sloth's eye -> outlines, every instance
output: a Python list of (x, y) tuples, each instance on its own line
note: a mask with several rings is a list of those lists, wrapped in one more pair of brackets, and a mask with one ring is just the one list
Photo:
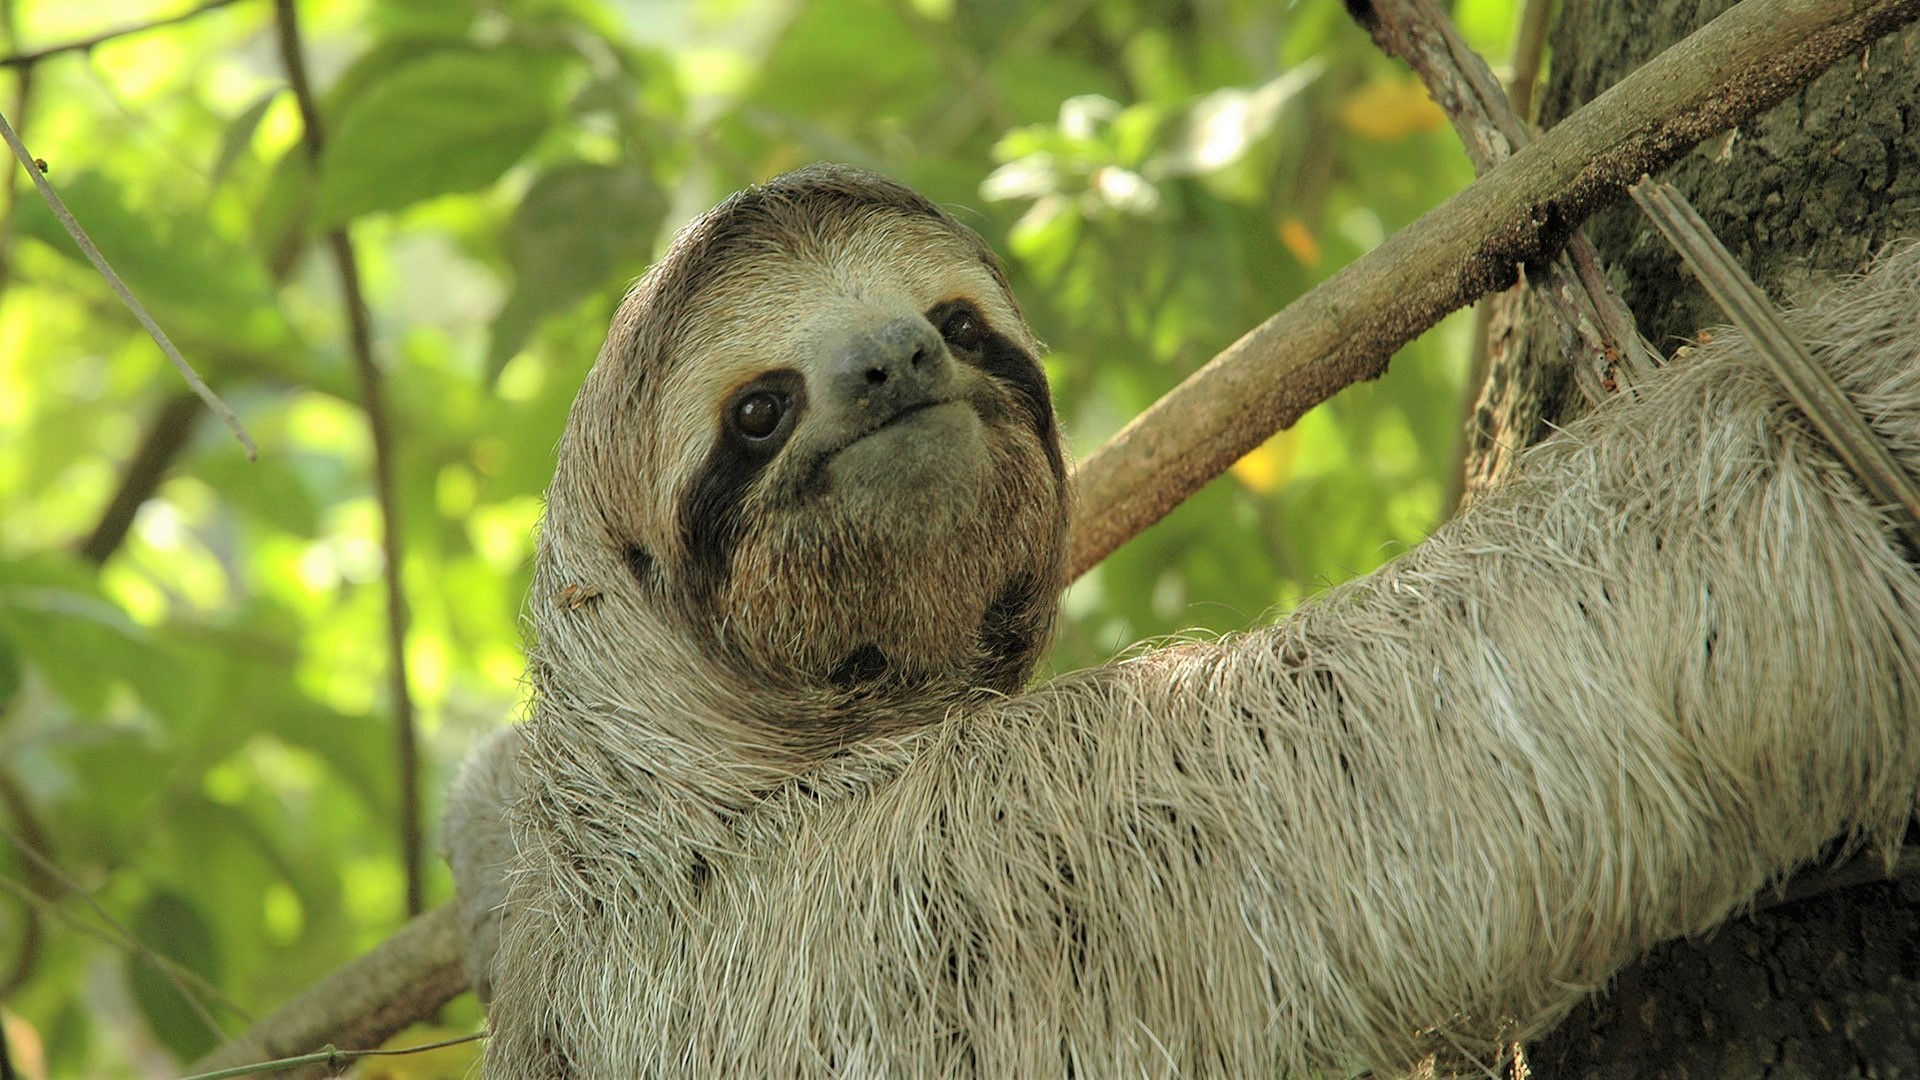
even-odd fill
[(734, 422), (737, 429), (749, 439), (762, 440), (769, 438), (778, 431), (787, 407), (786, 401), (781, 395), (767, 391), (756, 391), (745, 396), (735, 405)]
[(939, 327), (939, 331), (944, 340), (954, 348), (971, 351), (979, 348), (985, 336), (983, 320), (975, 309), (970, 305), (962, 303), (958, 305), (948, 314)]

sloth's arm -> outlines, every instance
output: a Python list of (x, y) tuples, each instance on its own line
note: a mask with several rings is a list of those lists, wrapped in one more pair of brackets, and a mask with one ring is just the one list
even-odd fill
[(512, 725), (495, 733), (473, 750), (463, 762), (448, 797), (443, 826), (445, 854), (455, 879), (457, 907), (465, 950), (465, 967), (472, 986), (483, 1004), (491, 1000), (492, 969), (506, 912), (507, 876), (515, 852), (508, 815), (520, 790), (518, 763), (522, 729)]

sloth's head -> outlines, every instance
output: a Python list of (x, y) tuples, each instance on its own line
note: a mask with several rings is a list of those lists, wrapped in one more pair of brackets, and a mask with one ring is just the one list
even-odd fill
[(688, 227), (627, 299), (571, 414), (549, 503), (533, 603), (544, 665), (626, 665), (653, 678), (712, 680), (726, 700), (770, 725), (833, 726), (835, 715), (972, 687), (1017, 690), (1038, 660), (1052, 626), (1062, 579), (1068, 492), (1051, 403), (1033, 337), (992, 253), (976, 235), (910, 189), (866, 172), (818, 165), (739, 193)]

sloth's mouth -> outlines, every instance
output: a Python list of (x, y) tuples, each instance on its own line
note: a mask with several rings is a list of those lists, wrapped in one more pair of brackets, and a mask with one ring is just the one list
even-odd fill
[[(911, 421), (931, 411), (954, 405), (972, 408), (965, 398), (950, 397), (917, 403), (901, 409), (882, 420), (856, 432), (812, 455), (792, 490), (801, 497), (824, 492), (827, 488), (826, 478), (827, 470), (839, 460), (844, 453), (861, 445), (873, 436)], [(913, 447), (909, 446), (901, 448), (907, 457), (916, 457)]]
[(869, 428), (855, 435), (833, 451), (830, 456), (835, 455), (882, 431), (886, 430), (929, 410), (947, 405), (961, 403), (959, 398), (946, 398), (909, 405)]

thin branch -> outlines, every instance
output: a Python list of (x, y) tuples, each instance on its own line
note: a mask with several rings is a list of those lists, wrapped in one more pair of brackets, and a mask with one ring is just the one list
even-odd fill
[[(25, 868), (22, 904), (22, 917), (18, 949), (11, 965), (4, 975), (0, 975), (0, 1001), (9, 1000), (31, 978), (39, 960), (42, 939), (41, 922), (35, 902), (57, 891), (57, 882), (30, 862)], [(44, 829), (27, 796), (8, 772), (0, 769), (0, 800), (25, 841), (43, 852), (52, 850)], [(0, 700), (0, 721), (5, 719), (5, 702)], [(3, 877), (0, 884), (10, 884)]]
[[(345, 226), (328, 233), (328, 246), (340, 279), (352, 354), (370, 434), (375, 487), (381, 514), (386, 590), (390, 696), (393, 704), (399, 791), (399, 827), (406, 886), (406, 914), (417, 915), (424, 909), (424, 849), (420, 817), (418, 748), (406, 658), (406, 641), (409, 619), (402, 574), (403, 545), (396, 492), (393, 437), (379, 368), (373, 355), (371, 330), (355, 250)], [(307, 74), (294, 0), (275, 0), (275, 12), (281, 56), (303, 120), (304, 143), (310, 166), (317, 170), (324, 148), (324, 129)]]
[(217, 1038), (225, 1038), (226, 1032), (200, 999), (173, 970), (172, 966), (150, 948), (109, 912), (100, 902), (33, 846), (10, 830), (0, 827), (0, 837), (6, 840), (27, 859), (68, 892), (79, 897), (95, 915), (115, 933), (123, 946), (139, 956), (163, 976), (194, 1013)]
[(250, 461), (258, 458), (253, 441), (236, 415), (205, 383), (109, 264), (82, 228), (43, 174), (39, 165), (4, 116), (0, 116), (0, 134), (22, 164), (49, 208), (97, 271), (102, 275), (199, 397), (223, 420), (241, 443)]
[(306, 1066), (322, 1066), (330, 1076), (336, 1074), (353, 1061), (368, 1057), (413, 1055), (477, 1041), (486, 1038), (484, 1031), (404, 1048), (392, 1049), (340, 1050), (328, 1045), (317, 1052), (190, 1075), (182, 1080), (226, 1080), (265, 1073), (290, 1071)]
[(1838, 60), (1920, 16), (1920, 0), (1850, 0), (1812, 5), (1784, 0), (1745, 0), (1633, 73), (1459, 194), (1355, 261), (1230, 346), (1081, 463), (1070, 572), (1076, 576), (1160, 518), (1249, 451), (1348, 384), (1380, 375), (1394, 352), (1444, 315), (1487, 292), (1512, 285), (1520, 265), (1545, 262), (1580, 221), (1619, 197), (1641, 174), (1662, 169), (1698, 143), (1779, 101)]
[(1553, 0), (1525, 0), (1513, 52), (1512, 68), (1508, 88), (1509, 103), (1520, 120), (1531, 125), (1534, 112), (1534, 90), (1543, 62)]
[[(1147, 526), (1254, 445), (1344, 384), (1378, 373), (1393, 348), (1512, 274), (1513, 264), (1551, 250), (1566, 228), (1620, 195), (1626, 184), (1809, 82), (1840, 57), (1920, 16), (1920, 0), (1885, 0), (1829, 5), (1813, 15), (1781, 0), (1748, 0), (1658, 58), (1490, 174), (1330, 279), (1233, 346), (1081, 465), (1073, 562), (1076, 575)], [(195, 1067), (212, 1069), (249, 1060), (309, 1050), (327, 1042), (373, 1042), (342, 1031), (390, 1033), (431, 1012), (465, 987), (458, 919), (451, 904), (416, 918), (393, 938), (343, 967)]]
[(257, 1018), (205, 977), (164, 955), (156, 953), (140, 954), (135, 944), (130, 943), (112, 929), (99, 926), (82, 918), (56, 901), (8, 878), (0, 877), (0, 891), (17, 899), (31, 910), (55, 920), (68, 929), (112, 949), (136, 956), (166, 972), (193, 989), (206, 1001), (219, 1005), (225, 1013), (250, 1026)]
[[(1434, 0), (1375, 0), (1356, 14), (1382, 50), (1403, 60), (1411, 67), (1452, 121), (1478, 174), (1482, 176), (1532, 141), (1531, 130), (1482, 58), (1470, 48)], [(1528, 268), (1532, 285), (1561, 331), (1576, 382), (1589, 402), (1596, 402), (1624, 382), (1630, 383), (1654, 366), (1654, 350), (1642, 340), (1631, 312), (1598, 272), (1599, 258), (1583, 232), (1574, 231), (1564, 251), (1539, 268)]]
[(1920, 556), (1920, 489), (1824, 366), (1816, 362), (1806, 344), (1790, 332), (1771, 303), (1687, 200), (1673, 187), (1645, 179), (1632, 187), (1631, 194), (1733, 324), (1744, 332), (1794, 403), (1879, 505), (1900, 510), (1892, 516), (1911, 553)]
[(95, 526), (77, 550), (83, 558), (97, 566), (103, 565), (124, 540), (140, 508), (155, 492), (165, 477), (169, 465), (190, 440), (201, 411), (200, 399), (190, 394), (179, 392), (164, 403), (147, 428), (122, 474), (119, 485)]
[(50, 57), (71, 52), (87, 52), (102, 44), (121, 38), (137, 35), (190, 20), (208, 12), (229, 6), (239, 0), (205, 0), (201, 4), (184, 12), (139, 23), (126, 25), (79, 39), (39, 49), (0, 57), (0, 67), (29, 68)]

